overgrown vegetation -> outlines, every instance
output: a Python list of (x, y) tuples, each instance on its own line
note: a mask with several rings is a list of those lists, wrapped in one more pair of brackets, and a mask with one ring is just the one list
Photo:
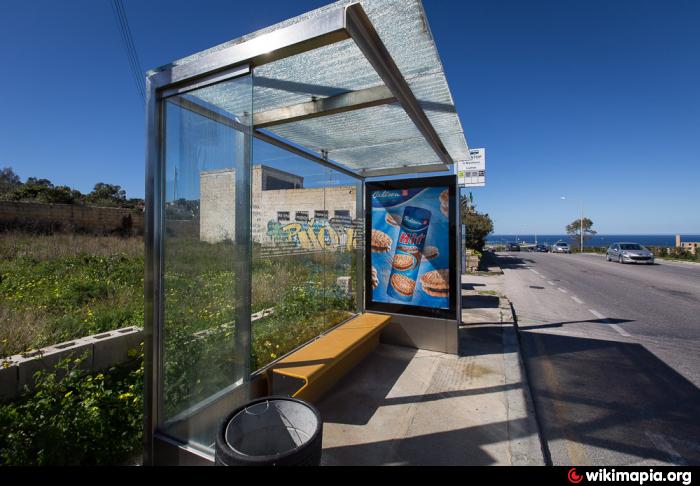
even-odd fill
[(142, 358), (137, 361), (142, 365), (135, 368), (114, 368), (94, 376), (80, 369), (81, 359), (63, 360), (54, 371), (40, 371), (35, 375), (36, 385), (34, 392), (25, 394), (19, 401), (0, 405), (0, 465), (75, 465), (122, 464), (140, 450), (143, 430), (143, 404), (142, 400), (143, 378)]
[[(236, 334), (236, 274), (245, 270), (237, 257), (235, 243), (225, 241), (213, 245), (188, 237), (166, 239), (165, 300), (165, 406), (167, 416), (172, 416), (242, 378), (243, 360), (239, 346), (246, 333)], [(352, 275), (350, 254), (323, 253), (269, 257), (260, 255), (257, 246), (254, 252), (252, 272), (252, 312), (274, 308), (272, 315), (252, 323), (251, 348), (251, 369), (258, 369), (336, 324), (350, 315), (351, 301), (335, 285), (336, 277), (343, 275)]]
[[(130, 325), (143, 326), (143, 242), (139, 237), (95, 236), (71, 234), (39, 235), (14, 231), (0, 233), (0, 357), (51, 344)], [(18, 401), (0, 405), (0, 464), (92, 464), (121, 463), (139, 452), (142, 426), (142, 356), (135, 370), (116, 368), (93, 376), (81, 370), (77, 361), (63, 362), (58, 369), (39, 374), (35, 391), (26, 391)], [(177, 238), (171, 236), (165, 240), (165, 413), (169, 418), (237, 381), (243, 371), (240, 340), (244, 337), (236, 334), (236, 276), (242, 269), (233, 242), (207, 243), (190, 236)], [(273, 314), (252, 323), (251, 368), (257, 370), (350, 316), (353, 301), (335, 285), (337, 276), (355, 275), (352, 253), (321, 253), (265, 257), (255, 247), (252, 274), (252, 311), (273, 308)]]
[(143, 326), (143, 245), (140, 239), (109, 236), (95, 236), (68, 234), (40, 235), (17, 232), (0, 232), (0, 357), (17, 353), (96, 333), (133, 325)]

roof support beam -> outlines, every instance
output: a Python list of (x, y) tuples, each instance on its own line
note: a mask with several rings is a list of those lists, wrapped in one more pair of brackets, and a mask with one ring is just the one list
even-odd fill
[(408, 167), (404, 166), (390, 168), (362, 170), (360, 172), (365, 178), (385, 176), (390, 176), (407, 173), (407, 169), (410, 169), (410, 173), (418, 173), (437, 172), (450, 170), (449, 166), (440, 163), (436, 164), (413, 166)]
[(391, 91), (383, 85), (349, 92), (294, 105), (283, 107), (254, 114), (253, 119), (255, 128), (264, 128), (282, 124), (294, 122), (312, 118), (330, 115), (391, 103), (397, 101)]
[(351, 37), (412, 120), (427, 142), (435, 152), (443, 163), (447, 165), (454, 163), (437, 133), (399, 70), (368, 17), (359, 3), (347, 6), (346, 11), (346, 29)]
[(201, 56), (189, 62), (168, 65), (155, 71), (149, 71), (147, 76), (153, 78), (154, 85), (158, 87), (172, 86), (185, 82), (189, 83), (197, 78), (204, 77), (225, 69), (244, 64), (258, 66), (331, 44), (349, 38), (345, 27), (345, 13), (341, 7), (320, 15), (250, 39)]
[[(294, 154), (335, 170), (355, 179), (364, 180), (363, 176), (325, 158), (311, 152), (300, 149), (279, 139), (258, 130), (253, 130), (252, 135), (258, 139)], [(183, 108), (229, 127), (247, 134), (251, 129), (249, 126), (233, 118), (220, 113), (215, 112), (189, 99), (185, 95), (168, 98), (168, 102), (174, 103)]]
[(254, 134), (255, 137), (263, 141), (288, 151), (294, 154), (335, 170), (355, 179), (361, 180), (365, 179), (362, 175), (347, 169), (341, 166), (315, 154), (300, 149), (277, 138), (256, 130)]

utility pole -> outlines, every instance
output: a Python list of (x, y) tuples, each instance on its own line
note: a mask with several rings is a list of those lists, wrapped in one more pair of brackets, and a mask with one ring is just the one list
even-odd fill
[(583, 234), (584, 230), (583, 223), (583, 205), (581, 201), (581, 214), (580, 233), (580, 252), (582, 255), (583, 251)]
[[(583, 235), (584, 231), (583, 222), (584, 218), (583, 211), (583, 201), (579, 200), (581, 214), (580, 223), (580, 252), (583, 253), (583, 243), (584, 237)], [(566, 200), (566, 196), (561, 196), (560, 199), (562, 200)]]

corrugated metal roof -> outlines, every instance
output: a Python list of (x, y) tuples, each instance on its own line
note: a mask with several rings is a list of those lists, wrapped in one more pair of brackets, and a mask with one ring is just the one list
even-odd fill
[[(316, 152), (327, 151), (328, 158), (358, 172), (404, 167), (404, 172), (413, 172), (441, 162), (399, 103), (394, 103), (272, 126), (266, 129), (276, 136)], [(469, 159), (468, 148), (437, 50), (420, 0), (364, 0), (360, 3), (453, 160)], [(377, 86), (383, 86), (383, 82), (352, 39), (339, 42), (256, 67), (253, 82), (253, 106), (256, 113)], [(223, 84), (201, 89), (191, 94), (232, 114), (240, 115), (249, 110), (249, 93), (238, 93)], [(342, 0), (183, 59), (172, 64), (183, 64), (216, 51), (356, 2)]]

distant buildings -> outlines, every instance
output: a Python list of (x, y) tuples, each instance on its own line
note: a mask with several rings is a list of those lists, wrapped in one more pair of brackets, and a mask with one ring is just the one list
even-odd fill
[(700, 242), (681, 242), (681, 237), (678, 233), (675, 238), (676, 242), (675, 247), (678, 248), (682, 248), (688, 251), (694, 255), (696, 254), (698, 247), (700, 247)]
[[(350, 249), (355, 243), (359, 234), (355, 226), (357, 194), (355, 185), (351, 185), (304, 188), (304, 177), (263, 165), (255, 165), (252, 170), (252, 240), (265, 246), (284, 247), (290, 245), (298, 249), (315, 250), (329, 248)], [(200, 172), (200, 205), (199, 236), (201, 240), (213, 243), (227, 239), (234, 240), (235, 216), (235, 171), (231, 169)]]

